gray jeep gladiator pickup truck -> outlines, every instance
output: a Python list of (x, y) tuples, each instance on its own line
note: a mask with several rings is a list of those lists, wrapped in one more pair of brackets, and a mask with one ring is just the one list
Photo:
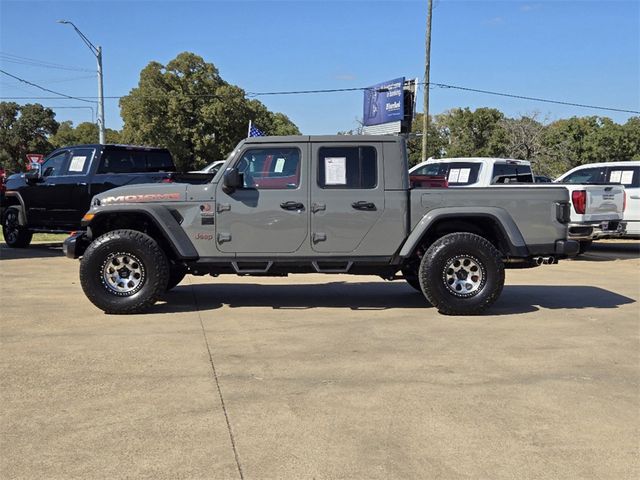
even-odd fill
[(483, 311), (498, 299), (503, 287), (506, 268), (525, 268), (553, 262), (577, 253), (579, 244), (566, 238), (571, 205), (567, 189), (562, 186), (455, 189), (410, 189), (405, 140), (396, 136), (291, 136), (251, 138), (241, 141), (209, 184), (160, 184), (120, 187), (95, 196), (83, 221), (88, 230), (67, 238), (63, 248), (68, 258), (80, 258), (80, 283), (89, 300), (107, 313), (136, 313), (149, 307), (169, 289), (177, 285), (186, 274), (284, 276), (290, 273), (340, 273), (376, 275), (388, 280), (403, 279), (425, 296), (443, 314), (474, 314)]

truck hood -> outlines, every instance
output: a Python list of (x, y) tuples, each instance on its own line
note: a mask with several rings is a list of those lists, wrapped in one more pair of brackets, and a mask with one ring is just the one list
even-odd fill
[(186, 191), (187, 185), (183, 184), (170, 184), (151, 184), (131, 185), (115, 188), (95, 196), (92, 202), (92, 206), (101, 205), (126, 204), (179, 202), (186, 200)]

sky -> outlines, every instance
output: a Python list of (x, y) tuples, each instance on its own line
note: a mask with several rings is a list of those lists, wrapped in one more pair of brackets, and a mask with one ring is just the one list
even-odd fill
[[(94, 44), (103, 47), (105, 96), (123, 96), (138, 84), (140, 70), (153, 60), (165, 64), (182, 51), (192, 51), (217, 66), (223, 79), (250, 92), (263, 92), (364, 87), (400, 77), (424, 78), (426, 0), (416, 1), (329, 1), (323, 0), (273, 1), (214, 0), (206, 1), (0, 1), (0, 69), (57, 92), (80, 97), (96, 97), (95, 58), (70, 26), (56, 23), (58, 19), (72, 20)], [(640, 1), (553, 1), (474, 1), (434, 0), (431, 60), (431, 82), (640, 112)], [(330, 134), (355, 128), (363, 110), (363, 91), (258, 97), (270, 110), (283, 112), (306, 134)], [(542, 121), (574, 116), (601, 115), (622, 123), (634, 114), (529, 101), (433, 87), (430, 92), (430, 113), (440, 113), (455, 107), (495, 107), (512, 117), (536, 113)], [(17, 103), (41, 103), (55, 109), (57, 120), (91, 121), (93, 104), (67, 99), (33, 99), (54, 96), (0, 73), (0, 101), (23, 96)], [(105, 126), (118, 129), (122, 126), (117, 98), (105, 100)], [(23, 58), (77, 68), (73, 70), (27, 65)], [(417, 111), (423, 109), (421, 91)]]

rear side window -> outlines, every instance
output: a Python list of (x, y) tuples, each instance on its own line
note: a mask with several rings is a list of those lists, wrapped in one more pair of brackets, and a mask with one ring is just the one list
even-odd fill
[(593, 184), (604, 183), (604, 177), (605, 167), (598, 167), (596, 168), (586, 168), (578, 170), (569, 175), (563, 179), (561, 183), (578, 184), (587, 184), (591, 183)]
[(146, 167), (145, 152), (141, 152), (126, 150), (109, 150), (103, 153), (98, 173), (125, 173), (146, 172)]
[(164, 151), (153, 151), (117, 149), (118, 150), (108, 150), (103, 153), (99, 169), (97, 173), (135, 173), (148, 172), (171, 171), (175, 170), (170, 154)]
[(495, 164), (493, 170), (491, 184), (522, 183), (532, 183), (534, 181), (530, 165), (512, 164), (508, 163), (506, 164)]
[(622, 183), (625, 187), (636, 188), (640, 188), (640, 167), (631, 167), (611, 166), (607, 174), (607, 183)]
[(152, 172), (159, 172), (174, 171), (175, 167), (171, 156), (169, 152), (165, 151), (150, 151), (146, 152), (145, 151), (147, 163), (147, 171)]
[(83, 175), (87, 173), (87, 172), (95, 151), (94, 149), (76, 149), (71, 151), (71, 157), (69, 162), (69, 166), (67, 171), (67, 175)]
[(325, 189), (374, 189), (377, 185), (377, 160), (376, 149), (371, 146), (353, 147), (321, 147), (319, 151), (318, 172), (317, 182), (319, 187)]

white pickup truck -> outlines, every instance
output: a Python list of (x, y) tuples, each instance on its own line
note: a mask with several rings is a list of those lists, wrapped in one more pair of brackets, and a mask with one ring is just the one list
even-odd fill
[[(564, 184), (569, 191), (573, 206), (571, 210), (571, 221), (569, 225), (569, 238), (580, 242), (580, 253), (584, 253), (594, 239), (624, 236), (626, 225), (623, 217), (625, 206), (625, 190), (622, 184), (604, 184), (604, 177), (593, 180), (589, 175), (573, 175), (569, 172), (556, 181)], [(472, 158), (456, 158), (430, 159), (409, 169), (410, 175), (431, 175), (447, 177), (449, 188), (462, 187), (481, 187), (500, 186), (504, 188), (511, 184), (521, 185), (530, 182), (532, 189), (546, 184), (534, 184), (534, 176), (529, 161), (511, 159), (474, 157)]]
[(612, 162), (587, 164), (576, 167), (559, 177), (556, 181), (572, 187), (576, 184), (622, 184), (625, 188), (625, 196), (624, 221), (626, 225), (626, 232), (623, 236), (629, 238), (640, 238), (640, 161), (626, 161), (622, 162)]

